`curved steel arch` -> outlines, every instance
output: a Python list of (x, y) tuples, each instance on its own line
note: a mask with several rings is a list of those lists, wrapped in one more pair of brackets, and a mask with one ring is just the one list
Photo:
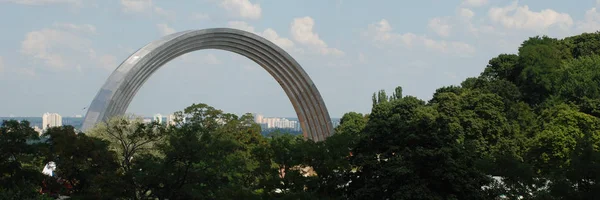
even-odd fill
[(296, 61), (281, 48), (269, 41), (255, 34), (241, 30), (225, 28), (184, 31), (172, 34), (150, 43), (140, 49), (124, 61), (110, 76), (95, 97), (88, 110), (82, 127), (84, 131), (90, 128), (100, 121), (104, 121), (114, 116), (124, 114), (132, 99), (147, 79), (158, 69), (169, 61), (181, 55), (194, 51), (204, 49), (218, 49), (233, 52), (249, 58), (261, 66), (272, 75), (281, 86), (290, 100), (297, 114), (305, 138), (321, 141), (333, 134), (333, 128), (329, 114), (320, 93), (308, 75)]

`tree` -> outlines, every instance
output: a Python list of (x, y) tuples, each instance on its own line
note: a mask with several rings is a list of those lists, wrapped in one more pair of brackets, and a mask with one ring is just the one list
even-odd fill
[(571, 52), (574, 58), (578, 58), (586, 56), (599, 55), (600, 53), (600, 32), (595, 32), (593, 33), (585, 33), (578, 35), (570, 37), (565, 38), (564, 41), (571, 46)]
[(27, 121), (20, 122), (13, 120), (8, 121), (4, 121), (0, 127), (0, 172), (0, 197), (7, 199), (31, 199), (37, 197), (39, 189), (44, 177), (41, 173), (41, 169), (43, 169), (43, 163), (38, 152), (38, 145), (32, 141), (39, 141), (38, 133), (32, 129)]
[(358, 137), (359, 135), (363, 130), (366, 125), (367, 121), (366, 117), (359, 113), (354, 112), (351, 112), (344, 114), (340, 120), (340, 125), (335, 128), (335, 132), (339, 134), (349, 134)]
[(126, 184), (122, 180), (123, 177), (117, 172), (119, 165), (115, 151), (109, 151), (109, 142), (91, 137), (89, 137), (82, 133), (78, 134), (72, 126), (64, 126), (62, 127), (52, 127), (43, 135), (49, 139), (44, 144), (46, 147), (45, 156), (45, 160), (55, 162), (57, 167), (54, 178), (47, 178), (46, 183), (57, 181), (62, 185), (63, 189), (68, 189), (65, 193), (73, 197), (90, 198), (118, 198), (123, 196), (123, 188)]
[(546, 98), (552, 94), (558, 78), (555, 73), (560, 67), (562, 60), (571, 58), (571, 54), (566, 47), (561, 41), (543, 36), (545, 37), (533, 37), (525, 41), (519, 49), (519, 58), (518, 65), (522, 70), (517, 81), (524, 95), (525, 100), (532, 105), (537, 105), (543, 102)]
[(148, 196), (163, 199), (253, 199), (259, 196), (256, 191), (260, 189), (260, 179), (267, 177), (270, 169), (265, 169), (261, 162), (269, 162), (270, 158), (264, 155), (267, 143), (260, 133), (260, 127), (254, 123), (250, 114), (246, 114), (240, 117), (214, 108), (205, 104), (194, 104), (176, 113), (177, 126), (170, 127), (164, 141), (155, 144), (157, 153), (146, 152), (133, 161), (133, 174), (139, 185), (140, 191)]
[(488, 178), (478, 170), (473, 167), (476, 159), (475, 154), (463, 150), (468, 147), (456, 142), (459, 137), (454, 128), (453, 119), (443, 119), (454, 116), (449, 113), (461, 107), (448, 107), (441, 104), (461, 106), (450, 102), (445, 98), (456, 99), (456, 94), (450, 93), (444, 93), (438, 95), (439, 105), (428, 106), (421, 101), (413, 97), (408, 97), (377, 105), (372, 112), (365, 130), (365, 135), (353, 151), (352, 164), (360, 167), (352, 177), (349, 190), (351, 198), (364, 199), (484, 199), (488, 196), (480, 188), (489, 182)]
[(90, 136), (106, 140), (110, 142), (112, 150), (118, 153), (122, 169), (125, 173), (132, 169), (132, 161), (134, 157), (140, 154), (150, 152), (154, 150), (154, 144), (162, 140), (167, 133), (166, 128), (156, 122), (148, 123), (147, 124), (142, 122), (141, 118), (133, 119), (129, 116), (118, 116), (112, 118), (105, 122), (97, 125), (88, 132)]
[(518, 77), (522, 70), (521, 66), (518, 65), (519, 57), (518, 55), (510, 54), (500, 54), (500, 55), (490, 60), (489, 63), (481, 74), (481, 77), (487, 80), (506, 80), (512, 82), (516, 82)]

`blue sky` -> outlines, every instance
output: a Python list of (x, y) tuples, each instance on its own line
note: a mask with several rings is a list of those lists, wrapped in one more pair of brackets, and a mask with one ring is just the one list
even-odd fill
[[(467, 77), (477, 76), (486, 65), (489, 59), (501, 53), (514, 53), (522, 41), (530, 36), (547, 35), (560, 38), (600, 29), (600, 7), (595, 0), (523, 0), (519, 1), (499, 0), (425, 0), (417, 1), (395, 0), (352, 1), (346, 0), (122, 0), (0, 0), (0, 27), (3, 27), (0, 39), (0, 116), (40, 116), (45, 112), (57, 112), (64, 116), (85, 115), (84, 111), (108, 76), (123, 60), (140, 47), (167, 34), (185, 30), (224, 27), (237, 28), (253, 32), (270, 40), (284, 48), (302, 65), (319, 89), (332, 117), (339, 117), (348, 111), (369, 112), (371, 108), (371, 94), (381, 88), (391, 92), (394, 87), (402, 85), (405, 94), (428, 100), (436, 88), (458, 84)], [(189, 105), (202, 102), (232, 113), (260, 112), (267, 116), (295, 116), (294, 110), (282, 89), (268, 73), (248, 59), (237, 54), (216, 50), (203, 50), (184, 55), (168, 63), (149, 79), (131, 103), (128, 112), (148, 116), (158, 113), (164, 114), (180, 110)]]

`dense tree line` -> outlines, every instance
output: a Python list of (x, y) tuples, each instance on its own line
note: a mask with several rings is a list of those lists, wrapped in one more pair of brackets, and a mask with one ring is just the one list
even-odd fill
[[(589, 33), (561, 39), (534, 37), (523, 42), (517, 54), (503, 54), (491, 59), (480, 76), (466, 79), (460, 85), (438, 88), (429, 102), (404, 95), (400, 86), (389, 96), (384, 90), (373, 94), (373, 108), (370, 114), (350, 112), (344, 115), (333, 136), (322, 142), (313, 142), (302, 137), (277, 132), (265, 137), (251, 115), (236, 116), (203, 104), (195, 104), (177, 113), (177, 123), (171, 126), (155, 123), (143, 123), (128, 116), (114, 118), (85, 133), (78, 133), (70, 126), (51, 128), (40, 137), (26, 122), (5, 121), (0, 129), (0, 199), (45, 199), (51, 194), (68, 195), (75, 199), (432, 199), (493, 199), (504, 197), (511, 199), (597, 199), (600, 194), (600, 33)], [(48, 161), (56, 162), (57, 169), (53, 177), (42, 175), (41, 170)]]

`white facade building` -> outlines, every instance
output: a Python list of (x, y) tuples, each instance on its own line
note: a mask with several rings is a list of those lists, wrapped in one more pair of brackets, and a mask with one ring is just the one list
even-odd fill
[(34, 129), (37, 133), (38, 131), (38, 133), (40, 137), (43, 133), (43, 130), (37, 126), (34, 126)]
[(171, 126), (175, 125), (175, 116), (174, 114), (170, 114), (169, 116), (168, 114), (166, 121), (167, 119), (167, 126)]
[(42, 117), (42, 129), (45, 130), (48, 128), (53, 127), (57, 127), (62, 126), (62, 117), (57, 113), (44, 113)]
[(286, 128), (295, 129), (300, 126), (299, 125), (297, 121), (287, 120), (289, 119), (283, 118), (269, 118), (259, 114), (255, 114), (254, 117), (255, 123), (261, 124), (265, 124), (267, 129), (268, 128)]
[(163, 124), (162, 123), (163, 118), (161, 114), (155, 114), (153, 118), (153, 121), (158, 122), (159, 124)]

